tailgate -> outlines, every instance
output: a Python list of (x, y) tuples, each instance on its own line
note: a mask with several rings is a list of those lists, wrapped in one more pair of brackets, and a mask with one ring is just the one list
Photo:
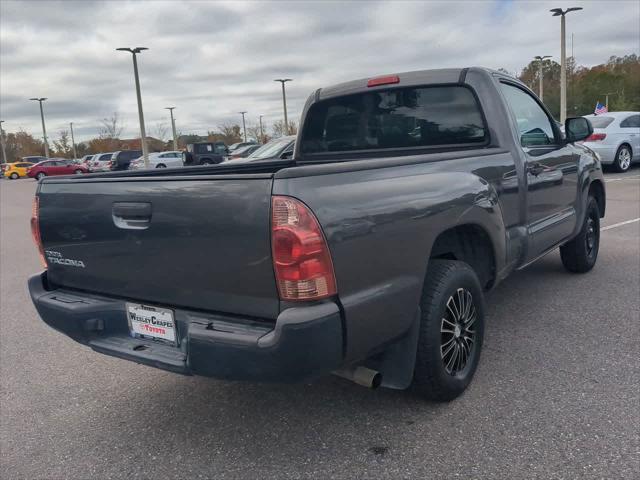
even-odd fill
[(49, 282), (56, 285), (162, 305), (231, 313), (273, 319), (278, 315), (279, 305), (270, 252), (270, 216), (271, 174), (232, 177), (198, 178), (163, 177), (149, 178), (45, 180), (40, 186), (39, 193), (41, 238), (47, 255)]

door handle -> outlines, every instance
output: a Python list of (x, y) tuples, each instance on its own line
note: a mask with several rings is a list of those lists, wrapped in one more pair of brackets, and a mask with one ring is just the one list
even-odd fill
[(120, 228), (127, 229), (146, 229), (150, 224), (152, 213), (151, 203), (147, 202), (114, 202), (112, 209), (112, 217), (115, 225)]
[(544, 170), (545, 172), (545, 168), (542, 164), (538, 163), (532, 163), (528, 165), (528, 172), (533, 175), (536, 176), (540, 175)]

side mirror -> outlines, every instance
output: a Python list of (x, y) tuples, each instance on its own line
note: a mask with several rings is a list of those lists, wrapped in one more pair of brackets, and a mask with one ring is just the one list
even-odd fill
[(567, 143), (572, 143), (578, 141), (584, 140), (590, 136), (593, 132), (593, 127), (591, 123), (587, 118), (582, 117), (566, 118), (565, 125), (565, 134)]

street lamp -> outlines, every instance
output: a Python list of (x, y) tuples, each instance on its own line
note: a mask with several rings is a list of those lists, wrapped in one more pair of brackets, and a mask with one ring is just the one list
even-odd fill
[(582, 7), (572, 7), (565, 10), (558, 8), (551, 9), (550, 11), (553, 12), (553, 16), (561, 16), (561, 88), (560, 111), (560, 122), (564, 124), (566, 117), (566, 58), (565, 31), (565, 15), (572, 11), (582, 10)]
[(135, 48), (117, 48), (116, 51), (126, 51), (132, 53), (134, 72), (137, 100), (141, 135), (141, 145), (143, 153), (145, 170), (149, 168), (148, 155), (148, 150), (147, 146), (143, 112), (140, 89), (140, 85), (138, 71), (136, 54), (149, 49), (145, 47), (137, 47)]
[(548, 58), (551, 58), (551, 56), (547, 55), (543, 56), (535, 56), (534, 59), (538, 61), (539, 67), (539, 97), (542, 102), (543, 100), (543, 61)]
[(608, 105), (609, 95), (617, 95), (617, 92), (611, 92), (607, 93), (604, 93), (600, 94), (605, 96), (605, 105), (608, 112)]
[(284, 113), (284, 131), (285, 135), (289, 135), (289, 128), (287, 114), (286, 98), (285, 85), (286, 82), (292, 81), (292, 79), (286, 78), (284, 79), (276, 79), (273, 81), (277, 82), (281, 82), (282, 88), (283, 105)]
[(77, 159), (76, 146), (74, 138), (73, 126), (73, 122), (70, 122), (70, 128), (72, 140), (72, 145), (74, 160)]
[(42, 98), (30, 98), (31, 101), (38, 101), (40, 106), (41, 119), (42, 123), (43, 135), (44, 143), (45, 157), (49, 159), (49, 152), (47, 136), (46, 132), (42, 101), (43, 102), (47, 100), (46, 96)]
[(246, 130), (245, 119), (245, 114), (248, 112), (246, 111), (242, 111), (237, 113), (240, 113), (242, 116), (242, 120), (244, 136), (244, 141), (246, 144), (247, 140)]
[(173, 115), (173, 110), (177, 107), (166, 107), (164, 108), (170, 111), (172, 129), (173, 139), (173, 147), (174, 151), (178, 151), (177, 138), (175, 125), (175, 121)]
[(264, 143), (263, 122), (262, 124), (262, 121), (263, 115), (259, 115), (259, 119), (260, 135), (260, 142), (258, 143)]
[(0, 142), (2, 153), (2, 163), (7, 163), (7, 159), (5, 145), (5, 138), (4, 131), (2, 127), (3, 120), (0, 120)]

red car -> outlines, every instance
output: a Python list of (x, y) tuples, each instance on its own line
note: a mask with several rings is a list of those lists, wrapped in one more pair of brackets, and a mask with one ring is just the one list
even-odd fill
[(40, 179), (46, 176), (52, 176), (89, 173), (89, 170), (85, 165), (76, 163), (70, 160), (60, 159), (48, 160), (40, 162), (28, 169), (27, 176), (33, 178)]

